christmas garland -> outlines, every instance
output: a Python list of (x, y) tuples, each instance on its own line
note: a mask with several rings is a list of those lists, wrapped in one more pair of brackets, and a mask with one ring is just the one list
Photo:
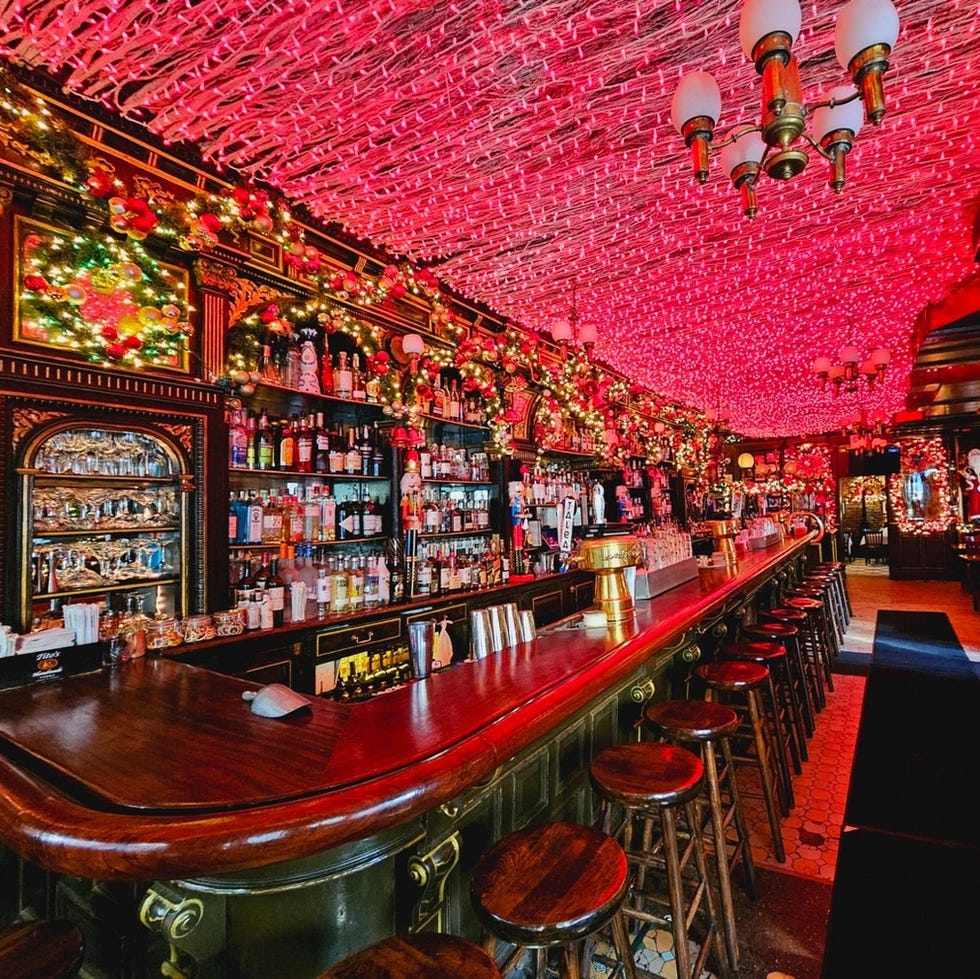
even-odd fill
[[(956, 520), (951, 498), (950, 483), (951, 463), (942, 437), (917, 437), (899, 440), (901, 452), (900, 474), (888, 477), (888, 494), (896, 524), (902, 533), (921, 535), (945, 532)], [(921, 514), (909, 515), (909, 505), (905, 495), (905, 485), (908, 478), (916, 475), (928, 482), (929, 496), (935, 496), (935, 503), (929, 508), (934, 512), (931, 516), (925, 511)]]

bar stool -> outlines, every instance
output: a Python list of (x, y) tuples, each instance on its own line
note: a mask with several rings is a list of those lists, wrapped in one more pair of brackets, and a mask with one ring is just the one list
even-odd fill
[(792, 607), (789, 598), (809, 598), (820, 602), (820, 608), (817, 614), (818, 623), (832, 661), (837, 655), (841, 648), (838, 634), (827, 611), (827, 589), (815, 583), (804, 583), (799, 586), (787, 591), (787, 599), (782, 603), (788, 607)]
[[(819, 600), (811, 598), (787, 596), (785, 603), (786, 609), (804, 613), (805, 620), (801, 628), (802, 644), (805, 652), (814, 664), (822, 686), (829, 692), (833, 692), (834, 688), (832, 670), (833, 663), (831, 647), (822, 627), (819, 613), (822, 606)], [(822, 700), (826, 704), (826, 695)]]
[(84, 939), (78, 927), (64, 919), (45, 919), (40, 920), (16, 922), (0, 929), (0, 976), (16, 979), (61, 979), (76, 975), (82, 963), (84, 952)]
[(500, 979), (501, 973), (488, 953), (478, 945), (453, 935), (434, 933), (421, 933), (413, 935), (393, 936), (352, 954), (322, 973), (318, 979), (429, 979)]
[(838, 599), (833, 576), (827, 573), (814, 571), (804, 579), (803, 587), (821, 589), (823, 593), (822, 597), (826, 604), (828, 618), (833, 627), (838, 651), (846, 630), (846, 621)]
[(741, 641), (720, 646), (717, 651), (717, 659), (733, 659), (754, 662), (766, 667), (770, 675), (761, 700), (764, 720), (769, 719), (776, 744), (778, 767), (776, 773), (782, 784), (776, 783), (783, 801), (782, 812), (787, 816), (795, 804), (790, 763), (795, 774), (802, 774), (802, 760), (808, 760), (798, 706), (792, 694), (792, 681), (788, 672), (785, 647), (779, 643)]
[(854, 615), (851, 605), (847, 588), (846, 571), (846, 563), (838, 561), (823, 562), (815, 568), (815, 573), (828, 576), (832, 584), (832, 590), (841, 613), (841, 617), (846, 627)]
[[(790, 688), (795, 697), (805, 739), (813, 734), (815, 728), (814, 711), (799, 641), (800, 630), (794, 625), (780, 622), (760, 622), (743, 625), (741, 631), (748, 641), (775, 642), (782, 644), (786, 651), (787, 672), (791, 680)], [(805, 744), (803, 754), (805, 756)]]
[(779, 758), (777, 743), (764, 717), (762, 691), (768, 689), (769, 673), (766, 667), (754, 662), (739, 660), (720, 660), (696, 666), (694, 675), (705, 684), (704, 700), (728, 703), (739, 714), (741, 723), (750, 729), (754, 754), (734, 754), (736, 765), (753, 765), (758, 771), (776, 859), (781, 863), (786, 860), (775, 787), (779, 782), (775, 774), (778, 770)]
[(495, 958), (498, 941), (515, 945), (499, 968), (506, 977), (523, 958), (527, 949), (536, 949), (537, 979), (545, 979), (548, 949), (561, 949), (560, 979), (578, 979), (584, 972), (575, 946), (611, 925), (613, 943), (627, 979), (637, 979), (623, 910), (630, 887), (629, 863), (622, 847), (610, 836), (592, 827), (558, 821), (506, 835), (478, 859), (471, 878), (471, 901), (484, 929), (484, 948)]
[(795, 627), (799, 630), (798, 640), (800, 648), (802, 666), (809, 689), (810, 697), (815, 713), (819, 713), (826, 706), (823, 671), (822, 652), (813, 642), (812, 623), (804, 609), (786, 607), (778, 607), (760, 612), (760, 618), (764, 621), (782, 622)]
[[(671, 928), (679, 978), (698, 979), (713, 950), (721, 973), (727, 974), (727, 959), (720, 939), (708, 871), (697, 799), (704, 788), (704, 767), (698, 755), (684, 748), (666, 743), (643, 741), (605, 747), (590, 763), (591, 780), (601, 796), (601, 821), (604, 831), (622, 840), (622, 846), (636, 875), (630, 899), (623, 911), (630, 918)], [(700, 950), (692, 967), (688, 940), (701, 940)], [(695, 936), (688, 932), (701, 911), (703, 934)], [(641, 832), (638, 844), (633, 840), (637, 829)], [(667, 892), (662, 892), (665, 875)], [(679, 839), (685, 842), (681, 852)]]
[[(647, 704), (643, 718), (655, 732), (684, 746), (697, 743), (705, 772), (705, 781), (708, 793), (710, 836), (715, 858), (728, 960), (732, 969), (737, 971), (739, 958), (734, 907), (732, 898), (731, 875), (740, 859), (743, 867), (748, 891), (753, 900), (757, 899), (754, 862), (738, 790), (730, 737), (738, 729), (738, 715), (728, 706), (704, 700), (670, 700)], [(721, 752), (721, 765), (719, 769), (716, 746)], [(729, 835), (733, 829), (734, 839)]]

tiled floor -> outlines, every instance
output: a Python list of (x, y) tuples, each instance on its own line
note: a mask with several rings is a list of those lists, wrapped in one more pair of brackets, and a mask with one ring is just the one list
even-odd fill
[[(793, 781), (796, 806), (782, 822), (786, 862), (779, 864), (774, 855), (762, 798), (746, 798), (744, 806), (757, 867), (826, 884), (832, 884), (865, 683), (863, 675), (834, 674), (835, 689), (817, 718), (816, 730), (808, 744), (809, 758)], [(892, 581), (886, 565), (864, 565), (860, 560), (848, 567), (848, 587), (854, 614), (845, 635), (844, 648), (859, 659), (871, 655), (877, 609), (937, 610), (946, 612), (969, 658), (980, 663), (980, 613), (974, 612), (971, 601), (958, 582)], [(649, 973), (669, 979), (677, 979), (671, 934), (656, 930), (647, 935), (644, 949), (637, 953), (637, 960)], [(752, 973), (751, 979), (782, 979), (785, 973), (765, 969)], [(818, 976), (822, 945), (814, 951), (813, 973)], [(788, 945), (800, 944), (792, 934), (780, 934), (778, 940)], [(751, 771), (741, 768), (739, 775), (749, 777)], [(595, 977), (607, 974), (597, 968)], [(744, 970), (740, 979), (750, 979)], [(779, 960), (774, 951), (771, 961)]]

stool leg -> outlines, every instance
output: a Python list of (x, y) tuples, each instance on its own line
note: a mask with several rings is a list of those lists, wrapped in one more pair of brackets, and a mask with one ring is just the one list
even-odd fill
[(626, 927), (625, 917), (622, 913), (618, 913), (611, 922), (614, 943), (620, 960), (623, 965), (625, 979), (637, 979), (635, 963)]
[(745, 822), (736, 776), (736, 770), (729, 739), (725, 737), (720, 739), (724, 770), (719, 775), (719, 782), (724, 781), (728, 789), (731, 817), (736, 827), (738, 842), (735, 847), (730, 869), (734, 867), (736, 861), (741, 857), (746, 877), (747, 890), (753, 901), (758, 899), (754, 862), (747, 826)]
[(722, 803), (719, 786), (717, 763), (713, 743), (709, 740), (704, 743), (702, 755), (705, 766), (706, 779), (709, 790), (710, 815), (722, 910), (722, 917), (729, 965), (735, 971), (738, 967), (738, 946), (724, 823), (722, 813)]
[(685, 925), (686, 919), (683, 903), (683, 883), (678, 854), (678, 838), (674, 813), (671, 807), (665, 806), (660, 809), (661, 826), (664, 839), (664, 855), (668, 880), (669, 901), (671, 910), (671, 920), (678, 977), (691, 977), (691, 968), (687, 933)]
[(749, 690), (747, 697), (756, 750), (759, 758), (759, 768), (763, 794), (765, 799), (776, 859), (781, 863), (786, 861), (780, 823), (776, 810), (776, 805), (768, 762), (769, 753), (767, 751), (766, 739), (763, 731), (757, 692)]

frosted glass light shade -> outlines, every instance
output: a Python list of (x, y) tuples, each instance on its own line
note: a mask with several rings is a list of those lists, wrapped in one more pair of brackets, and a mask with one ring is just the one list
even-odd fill
[[(829, 133), (838, 130), (850, 130), (856, 137), (862, 127), (864, 119), (864, 105), (858, 97), (854, 101), (832, 107), (820, 107), (812, 113), (812, 135), (818, 143)], [(841, 100), (857, 95), (857, 89), (851, 85), (843, 85), (830, 90), (829, 98)]]
[(552, 326), (551, 331), (553, 339), (558, 342), (566, 342), (572, 338), (572, 325), (566, 320), (559, 320)]
[(721, 114), (721, 93), (716, 81), (708, 72), (696, 71), (684, 75), (679, 82), (671, 103), (671, 120), (678, 133), (683, 134), (684, 125), (691, 119), (704, 116), (717, 123)]
[(751, 468), (755, 463), (755, 458), (750, 452), (743, 452), (738, 456), (737, 461), (738, 466), (743, 469)]
[(885, 367), (890, 363), (891, 357), (891, 353), (885, 348), (879, 347), (872, 350), (870, 356), (870, 361), (878, 367)]
[(594, 344), (597, 340), (597, 330), (594, 324), (588, 323), (583, 323), (578, 328), (578, 340), (583, 344)]
[(735, 168), (746, 162), (759, 163), (766, 149), (766, 145), (759, 133), (755, 131), (750, 131), (741, 136), (733, 142), (723, 147), (720, 156), (721, 167), (729, 177)]
[(746, 0), (743, 6), (739, 26), (740, 45), (747, 59), (752, 60), (752, 51), (759, 40), (771, 33), (779, 31), (789, 34), (794, 43), (800, 31), (802, 18), (800, 4), (795, 0)]
[(839, 352), (839, 358), (843, 364), (856, 364), (860, 359), (860, 352), (856, 346), (850, 345), (845, 345)]
[(838, 15), (835, 30), (835, 49), (839, 63), (846, 71), (853, 57), (867, 48), (877, 44), (885, 44), (893, 48), (899, 35), (899, 17), (894, 5), (888, 0), (850, 0)]
[(409, 355), (421, 355), (424, 351), (424, 342), (421, 336), (410, 333), (403, 336), (402, 341), (402, 350)]
[(818, 357), (813, 362), (811, 366), (812, 371), (817, 374), (829, 374), (833, 365), (829, 358), (825, 357)]

